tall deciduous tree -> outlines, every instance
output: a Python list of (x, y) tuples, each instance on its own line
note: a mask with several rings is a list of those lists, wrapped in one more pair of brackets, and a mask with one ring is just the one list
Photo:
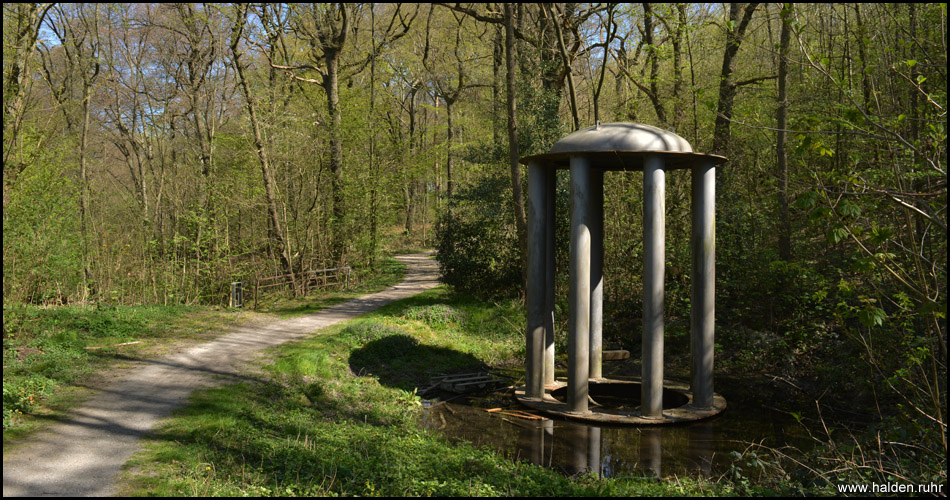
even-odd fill
[(655, 25), (652, 4), (643, 2), (644, 20), (643, 39), (646, 46), (647, 54), (647, 59), (650, 66), (649, 91), (648, 94), (653, 105), (659, 123), (665, 126), (667, 121), (665, 108), (659, 95), (659, 49), (654, 41), (654, 37)]
[(618, 28), (615, 18), (617, 4), (608, 4), (607, 11), (607, 17), (601, 29), (606, 29), (605, 39), (598, 44), (594, 44), (591, 48), (601, 46), (603, 50), (603, 53), (596, 85), (593, 88), (593, 99), (594, 121), (596, 123), (600, 121), (600, 99), (610, 59), (610, 47), (612, 44)]
[[(73, 98), (78, 97), (80, 106), (79, 181), (79, 204), (81, 251), (83, 275), (83, 295), (80, 300), (85, 302), (89, 284), (92, 278), (89, 265), (88, 228), (89, 197), (88, 192), (88, 144), (90, 123), (91, 101), (101, 67), (99, 56), (100, 48), (99, 4), (88, 5), (77, 4), (69, 11), (67, 6), (61, 5), (53, 9), (49, 24), (58, 40), (67, 64), (67, 69), (63, 75), (60, 87), (52, 92), (59, 102), (67, 123), (73, 125), (72, 114), (69, 106)], [(63, 92), (72, 80), (78, 80), (80, 91), (78, 96)], [(45, 72), (48, 81), (52, 87), (52, 72), (47, 68)]]
[(336, 4), (313, 4), (309, 6), (300, 5), (293, 7), (295, 16), (293, 25), (296, 33), (308, 43), (310, 50), (308, 57), (311, 63), (288, 66), (275, 65), (279, 68), (293, 70), (313, 70), (318, 72), (321, 78), (317, 80), (294, 75), (297, 79), (321, 85), (325, 91), (327, 112), (329, 119), (328, 128), (329, 134), (332, 201), (332, 254), (335, 261), (340, 262), (344, 259), (346, 240), (344, 232), (345, 205), (344, 190), (342, 131), (342, 111), (340, 107), (339, 83), (341, 58), (350, 30), (352, 7), (341, 3)]
[(778, 68), (778, 94), (776, 146), (779, 187), (778, 193), (779, 211), (779, 231), (778, 240), (779, 254), (782, 259), (787, 261), (791, 259), (791, 252), (788, 190), (789, 188), (788, 159), (786, 147), (788, 120), (788, 96), (787, 87), (789, 46), (790, 42), (790, 28), (793, 4), (785, 3), (781, 11), (781, 27)]
[(575, 81), (572, 69), (572, 62), (571, 57), (576, 50), (576, 48), (569, 54), (562, 28), (561, 19), (568, 17), (558, 9), (556, 16), (551, 4), (544, 3), (542, 12), (546, 12), (549, 24), (555, 36), (557, 43), (558, 53), (560, 57), (564, 73), (564, 78), (567, 82), (569, 94), (569, 98), (573, 130), (578, 130), (580, 127), (577, 104), (577, 93), (575, 87)]
[(284, 273), (293, 276), (293, 268), (290, 246), (282, 227), (277, 207), (276, 189), (269, 157), (262, 134), (254, 97), (247, 79), (245, 67), (241, 60), (242, 53), (241, 42), (246, 23), (248, 9), (246, 4), (238, 4), (235, 9), (230, 39), (230, 49), (232, 56), (232, 63), (236, 71), (241, 88), (245, 97), (246, 107), (251, 124), (255, 146), (260, 164), (265, 191), (265, 201), (270, 221), (270, 233), (275, 245), (279, 250), (282, 265)]
[[(513, 209), (520, 249), (523, 270), (527, 270), (527, 235), (526, 216), (524, 206), (521, 169), (519, 161), (520, 154), (517, 118), (517, 108), (515, 86), (515, 62), (514, 45), (515, 39), (511, 4), (507, 3), (504, 5), (505, 15), (505, 46), (507, 106), (507, 122), (509, 153), (509, 163), (513, 200)], [(524, 271), (522, 279), (527, 279)]]
[(719, 83), (719, 94), (712, 147), (712, 152), (716, 154), (725, 154), (728, 149), (730, 134), (730, 127), (733, 111), (734, 102), (738, 86), (734, 77), (736, 58), (742, 43), (744, 36), (758, 3), (749, 3), (744, 6), (738, 3), (730, 3), (729, 8), (729, 16), (726, 25), (726, 41)]
[(339, 88), (342, 71), (349, 71), (349, 76), (363, 69), (374, 60), (380, 48), (402, 37), (409, 31), (418, 9), (409, 14), (401, 10), (401, 5), (396, 8), (384, 36), (374, 39), (371, 51), (366, 56), (348, 64), (342, 63), (342, 57), (352, 25), (352, 19), (356, 12), (351, 4), (313, 4), (307, 7), (293, 6), (293, 28), (296, 34), (309, 44), (308, 62), (301, 64), (281, 65), (270, 63), (276, 68), (294, 71), (306, 70), (318, 72), (320, 80), (290, 74), (297, 80), (321, 85), (325, 91), (327, 112), (329, 119), (330, 155), (329, 162), (332, 175), (332, 254), (335, 261), (340, 262), (344, 260), (347, 243), (344, 231), (345, 211), (342, 130), (342, 113)]
[(5, 205), (7, 186), (15, 181), (17, 175), (30, 163), (22, 157), (11, 163), (11, 154), (15, 151), (21, 151), (17, 146), (27, 108), (27, 96), (32, 85), (31, 65), (39, 33), (45, 17), (53, 3), (4, 3), (3, 62), (3, 167), (4, 201)]
[(452, 67), (452, 71), (445, 70), (434, 62), (435, 57), (429, 57), (432, 50), (431, 36), (431, 24), (435, 10), (433, 6), (429, 11), (426, 30), (426, 39), (422, 62), (427, 69), (431, 76), (437, 98), (441, 99), (445, 103), (446, 119), (446, 162), (445, 166), (446, 178), (446, 195), (450, 201), (453, 196), (456, 182), (455, 177), (456, 155), (456, 141), (455, 106), (459, 101), (465, 91), (473, 86), (469, 74), (470, 70), (466, 67), (462, 53), (463, 24), (466, 18), (460, 14), (452, 13), (456, 24), (453, 48), (453, 60), (448, 63)]

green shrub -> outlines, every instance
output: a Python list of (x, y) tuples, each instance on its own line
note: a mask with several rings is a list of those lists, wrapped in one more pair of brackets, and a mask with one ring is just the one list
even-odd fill
[(405, 335), (405, 332), (398, 328), (385, 324), (377, 322), (361, 322), (347, 327), (340, 333), (340, 337), (351, 341), (357, 345), (363, 345), (387, 337), (394, 335)]
[(465, 319), (465, 313), (445, 304), (432, 304), (434, 305), (416, 306), (408, 308), (403, 314), (404, 318), (412, 320), (425, 322), (427, 325), (435, 327), (443, 327), (450, 323), (462, 323)]
[(518, 240), (512, 219), (509, 182), (503, 175), (484, 178), (459, 191), (449, 203), (450, 208), (444, 212), (437, 226), (437, 259), (440, 265), (441, 280), (459, 290), (484, 297), (499, 294), (509, 294), (521, 290), (521, 264)]
[(30, 414), (37, 406), (42, 398), (49, 396), (57, 386), (56, 381), (42, 376), (35, 376), (19, 379), (11, 383), (5, 382), (3, 388), (3, 428), (7, 429), (12, 425), (14, 414)]

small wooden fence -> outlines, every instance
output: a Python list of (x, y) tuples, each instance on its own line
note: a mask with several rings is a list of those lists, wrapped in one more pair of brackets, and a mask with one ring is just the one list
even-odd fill
[(352, 270), (350, 267), (340, 267), (318, 270), (314, 270), (257, 279), (254, 294), (254, 309), (258, 308), (258, 300), (261, 290), (270, 288), (287, 287), (295, 293), (306, 295), (313, 288), (324, 288), (329, 286), (342, 284), (344, 289), (348, 287)]

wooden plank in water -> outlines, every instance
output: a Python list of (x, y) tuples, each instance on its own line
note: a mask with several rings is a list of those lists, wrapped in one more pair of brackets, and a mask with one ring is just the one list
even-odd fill
[(625, 350), (606, 350), (602, 352), (602, 361), (611, 361), (629, 359), (630, 355), (629, 351)]
[(463, 382), (453, 383), (457, 387), (464, 387), (470, 385), (482, 385), (492, 383), (500, 383), (504, 381), (500, 380), (488, 377), (488, 378), (472, 380)]
[(456, 383), (477, 380), (489, 379), (492, 377), (490, 375), (483, 373), (470, 373), (468, 374), (462, 374), (446, 377), (441, 379), (442, 382), (452, 383), (454, 384)]
[(515, 410), (499, 408), (494, 408), (484, 410), (489, 413), (496, 413), (500, 415), (506, 415), (529, 420), (548, 420), (548, 418), (538, 415), (519, 410)]
[(440, 387), (444, 390), (459, 393), (463, 393), (474, 392), (480, 389), (491, 387), (503, 382), (503, 381), (491, 379), (484, 379), (480, 380), (476, 380), (460, 383), (441, 382)]

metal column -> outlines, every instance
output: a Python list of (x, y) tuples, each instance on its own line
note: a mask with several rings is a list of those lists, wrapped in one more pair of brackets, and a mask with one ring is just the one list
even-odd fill
[(705, 162), (692, 168), (692, 199), (691, 203), (692, 221), (691, 246), (692, 259), (691, 298), (691, 387), (694, 406), (706, 408), (713, 406), (713, 380), (715, 309), (715, 163)]
[(603, 169), (593, 168), (591, 178), (590, 213), (591, 254), (590, 285), (591, 289), (590, 308), (590, 369), (589, 378), (594, 379), (603, 378), (602, 368), (603, 280), (603, 184), (604, 173)]
[(591, 242), (589, 213), (590, 201), (591, 168), (589, 158), (582, 156), (572, 156), (570, 160), (571, 194), (571, 223), (570, 252), (569, 325), (567, 406), (569, 412), (580, 413), (588, 413), (589, 343), (590, 302), (590, 268)]
[(641, 415), (645, 417), (662, 417), (664, 325), (665, 232), (665, 174), (663, 158), (651, 155), (646, 157), (644, 165), (644, 202), (643, 211), (644, 259), (643, 292), (642, 373), (641, 388)]
[(555, 384), (555, 335), (554, 326), (555, 282), (556, 265), (555, 258), (556, 191), (557, 177), (557, 170), (552, 168), (545, 171), (545, 203), (545, 285), (545, 341), (544, 364), (544, 385), (551, 385)]
[(545, 167), (537, 162), (530, 162), (528, 168), (528, 226), (527, 243), (528, 247), (527, 270), (527, 297), (526, 376), (525, 397), (541, 399), (544, 394), (544, 384), (543, 363), (545, 332), (545, 265), (546, 261), (545, 250), (545, 204)]

